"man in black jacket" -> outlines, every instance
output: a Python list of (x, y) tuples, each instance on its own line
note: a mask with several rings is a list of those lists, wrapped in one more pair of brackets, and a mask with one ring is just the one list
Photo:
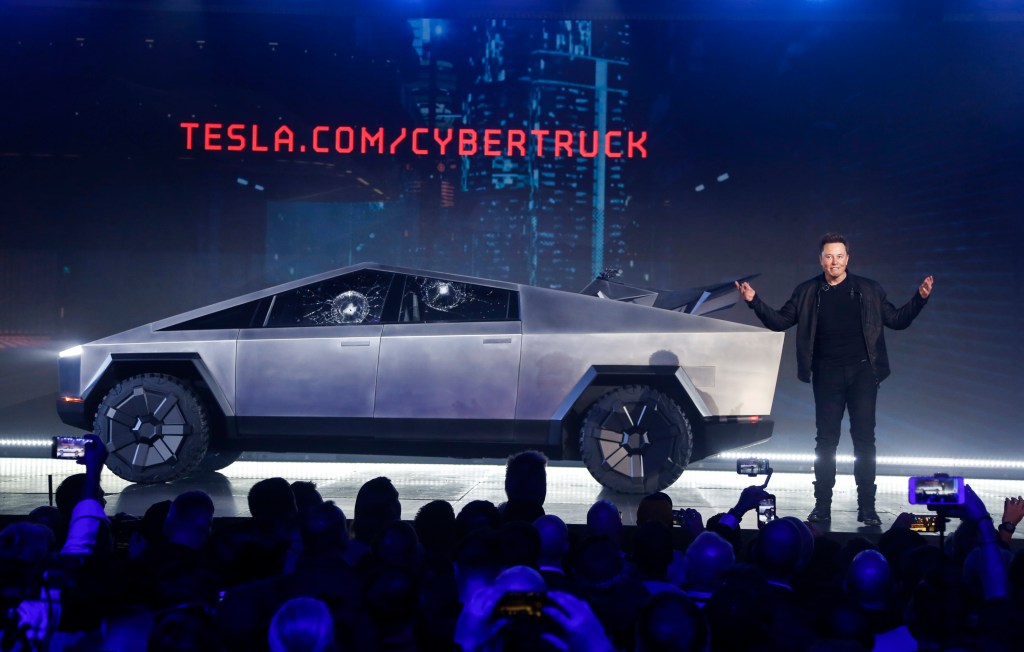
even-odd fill
[(854, 472), (858, 494), (858, 521), (875, 526), (882, 524), (875, 508), (875, 413), (878, 384), (890, 374), (882, 327), (902, 330), (909, 326), (925, 305), (933, 287), (933, 276), (926, 277), (909, 302), (899, 309), (889, 302), (882, 287), (875, 281), (846, 273), (849, 257), (847, 239), (842, 235), (829, 233), (821, 238), (820, 259), (823, 273), (797, 286), (788, 302), (778, 311), (764, 303), (749, 283), (736, 283), (737, 289), (765, 326), (773, 331), (783, 331), (797, 324), (797, 355), (799, 380), (813, 384), (816, 416), (815, 505), (807, 520), (817, 522), (829, 521), (832, 495), (836, 472), (835, 458), (844, 410), (849, 410), (855, 459)]

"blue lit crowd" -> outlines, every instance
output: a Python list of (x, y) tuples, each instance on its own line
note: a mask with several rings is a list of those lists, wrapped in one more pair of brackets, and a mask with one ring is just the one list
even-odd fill
[[(189, 491), (152, 506), (140, 516), (106, 515), (100, 478), (105, 450), (97, 445), (86, 454), (86, 472), (69, 477), (57, 490), (55, 507), (42, 507), (0, 531), (4, 650), (290, 652), (497, 650), (652, 651), (725, 651), (1018, 650), (1024, 619), (1024, 554), (1011, 552), (1012, 526), (1000, 529), (973, 490), (955, 511), (944, 546), (912, 529), (908, 513), (872, 540), (858, 535), (839, 540), (792, 516), (776, 519), (755, 530), (741, 525), (766, 492), (756, 485), (743, 490), (733, 508), (704, 522), (697, 510), (677, 510), (662, 492), (641, 499), (634, 526), (624, 527), (616, 504), (602, 499), (589, 508), (586, 525), (570, 528), (557, 516), (545, 512), (546, 458), (532, 450), (508, 458), (505, 502), (472, 501), (457, 511), (442, 499), (422, 505), (411, 522), (401, 520), (400, 492), (387, 477), (374, 478), (360, 487), (351, 516), (322, 498), (313, 482), (270, 478), (256, 482), (247, 496), (251, 518), (216, 519), (212, 499), (203, 491)], [(1007, 498), (1001, 517), (1013, 526), (1024, 516), (1024, 500)]]

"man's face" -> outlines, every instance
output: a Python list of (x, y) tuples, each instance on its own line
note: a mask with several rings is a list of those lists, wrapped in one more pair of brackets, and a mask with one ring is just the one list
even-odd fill
[(848, 256), (845, 245), (841, 243), (827, 243), (823, 248), (820, 257), (820, 262), (825, 275), (828, 281), (837, 283), (842, 281), (845, 276), (848, 262)]

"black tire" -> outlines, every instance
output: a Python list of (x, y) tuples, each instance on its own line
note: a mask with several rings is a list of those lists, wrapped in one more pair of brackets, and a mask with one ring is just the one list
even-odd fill
[(689, 421), (680, 407), (668, 395), (648, 386), (631, 385), (614, 389), (595, 402), (588, 410), (581, 430), (580, 449), (582, 458), (592, 476), (605, 487), (619, 493), (648, 494), (665, 489), (679, 478), (689, 461), (692, 450), (692, 433)]
[(110, 390), (98, 406), (93, 430), (106, 445), (110, 454), (106, 464), (114, 474), (131, 482), (146, 484), (172, 481), (185, 477), (194, 471), (206, 454), (210, 439), (210, 429), (207, 411), (197, 393), (179, 378), (161, 374), (143, 374), (127, 378)]
[(227, 467), (236, 461), (241, 455), (242, 451), (216, 451), (208, 450), (205, 456), (196, 468), (196, 472), (212, 472), (221, 470)]

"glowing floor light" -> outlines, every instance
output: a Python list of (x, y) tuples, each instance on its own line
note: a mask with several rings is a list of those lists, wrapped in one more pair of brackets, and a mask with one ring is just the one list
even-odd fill
[[(966, 468), (1019, 469), (1024, 469), (1024, 460), (973, 459), (969, 458), (936, 457), (892, 456), (878, 456), (875, 463), (880, 466), (909, 466), (935, 468), (951, 467)], [(815, 460), (815, 454), (773, 453), (763, 455), (773, 462), (787, 462), (812, 464)], [(836, 456), (837, 463), (853, 463), (855, 459), (854, 455), (840, 454)], [(735, 452), (716, 455), (715, 459), (732, 459), (739, 457)]]

